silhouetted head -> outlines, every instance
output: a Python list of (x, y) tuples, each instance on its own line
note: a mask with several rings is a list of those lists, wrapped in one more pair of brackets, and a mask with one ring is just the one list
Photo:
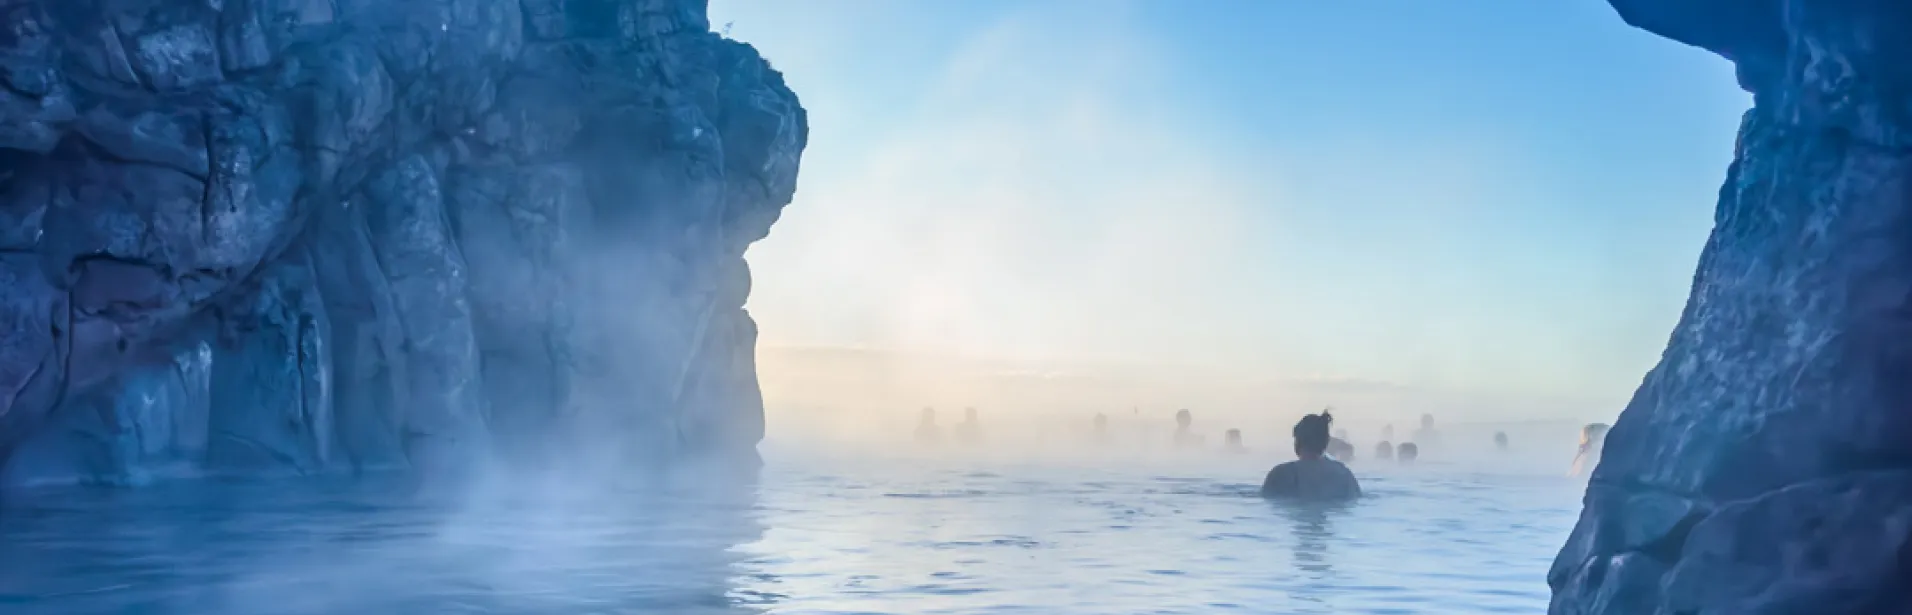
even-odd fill
[(1389, 441), (1381, 441), (1375, 445), (1375, 453), (1377, 458), (1382, 459), (1390, 459), (1394, 458), (1395, 448)]
[(971, 407), (965, 407), (965, 420), (968, 421), (973, 422), (977, 420), (977, 412), (975, 408)]
[(1423, 414), (1420, 419), (1420, 423), (1423, 428), (1432, 428), (1434, 424), (1434, 417), (1430, 414)]
[(1186, 429), (1192, 425), (1192, 415), (1188, 409), (1183, 409), (1176, 412), (1175, 418), (1179, 428)]
[(1400, 461), (1406, 462), (1415, 460), (1418, 455), (1418, 449), (1417, 445), (1411, 442), (1399, 444), (1397, 456)]
[(1496, 432), (1494, 435), (1494, 441), (1497, 448), (1505, 450), (1508, 446), (1508, 436), (1503, 432)]
[(1294, 445), (1297, 456), (1303, 459), (1311, 459), (1321, 456), (1329, 446), (1332, 417), (1325, 411), (1321, 413), (1304, 416), (1293, 428)]
[(1240, 447), (1242, 443), (1241, 431), (1236, 428), (1230, 428), (1225, 433), (1226, 444), (1232, 447)]
[(1390, 422), (1382, 428), (1382, 440), (1391, 440), (1394, 436), (1394, 427)]

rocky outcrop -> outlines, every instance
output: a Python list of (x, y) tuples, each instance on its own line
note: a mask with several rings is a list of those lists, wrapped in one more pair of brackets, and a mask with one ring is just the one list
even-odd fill
[(1715, 51), (1738, 64), (1741, 85), (1754, 94), (1718, 204), (1716, 226), (1701, 256), (1690, 299), (1665, 352), (1610, 432), (1604, 457), (1591, 478), (1581, 519), (1549, 574), (1554, 613), (1904, 613), (1912, 597), (1903, 581), (1912, 570), (1912, 388), (1912, 198), (1912, 4), (1896, 0), (1611, 0), (1629, 23)]
[(404, 468), (453, 473), (499, 458), (536, 464), (588, 449), (617, 464), (700, 455), (753, 459), (763, 420), (753, 363), (756, 329), (742, 305), (750, 287), (743, 250), (766, 234), (792, 196), (808, 123), (793, 93), (752, 47), (711, 33), (702, 0), (0, 0), (0, 486), (48, 482), (126, 483), (207, 473), (306, 474)]

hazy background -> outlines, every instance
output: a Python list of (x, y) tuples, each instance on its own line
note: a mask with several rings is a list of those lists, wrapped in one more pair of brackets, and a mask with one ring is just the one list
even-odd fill
[(760, 368), (774, 438), (828, 434), (905, 438), (921, 406), (938, 406), (946, 426), (973, 405), (994, 425), (1011, 420), (1079, 426), (1097, 410), (1163, 426), (1175, 408), (1189, 407), (1212, 434), (1229, 425), (1278, 440), (1297, 415), (1333, 403), (1344, 425), (1370, 431), (1432, 411), (1445, 422), (1573, 424), (1612, 420), (1659, 353), (1682, 306), (1746, 99), (1723, 60), (1627, 27), (1602, 0), (1341, 1), (711, 0), (712, 24), (758, 47), (785, 75), (810, 112), (812, 134), (796, 199), (769, 237), (749, 252), (756, 284), (748, 307), (761, 324)]

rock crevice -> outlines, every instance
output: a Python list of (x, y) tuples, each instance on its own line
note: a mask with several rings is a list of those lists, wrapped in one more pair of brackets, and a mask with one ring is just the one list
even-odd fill
[(127, 484), (208, 473), (309, 474), (406, 468), (452, 473), (497, 460), (543, 463), (587, 449), (618, 465), (700, 456), (750, 460), (763, 430), (743, 250), (766, 234), (792, 196), (809, 126), (795, 95), (751, 46), (712, 34), (700, 0), (0, 0), (0, 486), (74, 482)]

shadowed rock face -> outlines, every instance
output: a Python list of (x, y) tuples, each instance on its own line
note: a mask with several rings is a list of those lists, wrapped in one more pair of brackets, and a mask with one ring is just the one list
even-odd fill
[(702, 455), (752, 460), (763, 422), (753, 360), (756, 327), (742, 308), (750, 286), (743, 250), (764, 235), (792, 196), (808, 123), (794, 95), (752, 47), (711, 33), (702, 0), (0, 0), (0, 486), (48, 482), (136, 483), (157, 476), (207, 473), (306, 474), (392, 468), (455, 472), (495, 459), (541, 462), (581, 455), (616, 464)]
[(1687, 306), (1667, 348), (1613, 428), (1588, 490), (1580, 522), (1549, 573), (1554, 613), (1903, 613), (1912, 600), (1912, 543), (1912, 298), (1912, 4), (1898, 0), (1611, 0), (1629, 22), (1681, 41), (1709, 48), (1738, 63), (1741, 82), (1757, 101), (1745, 117)]

